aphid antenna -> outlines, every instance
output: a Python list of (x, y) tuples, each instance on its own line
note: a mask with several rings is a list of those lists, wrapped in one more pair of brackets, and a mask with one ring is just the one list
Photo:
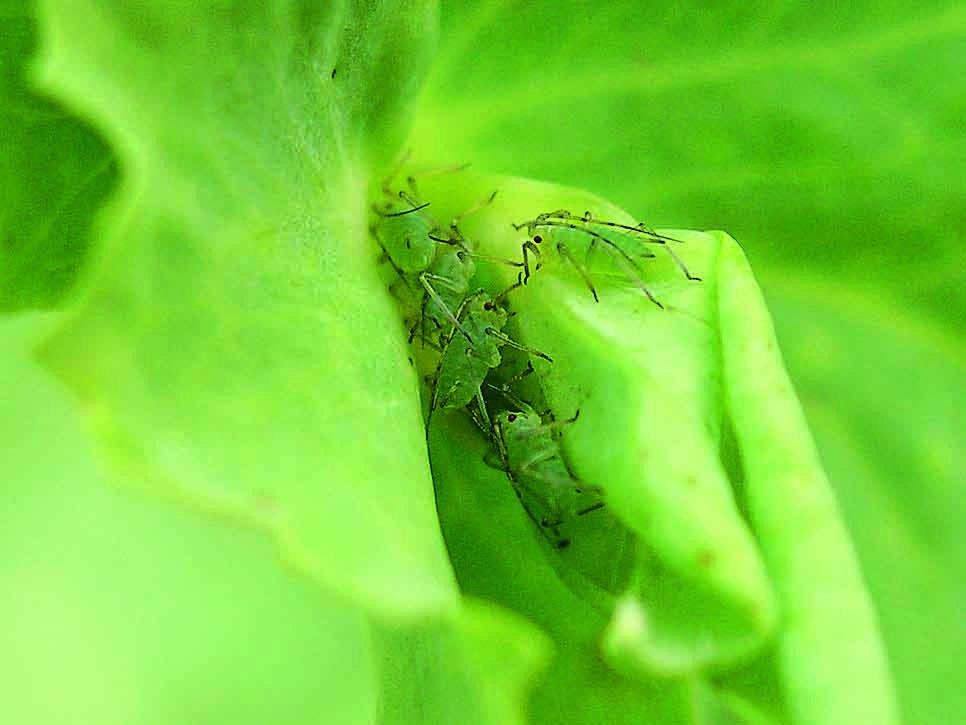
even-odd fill
[(398, 193), (398, 197), (408, 203), (415, 209), (422, 209), (429, 205), (428, 202), (421, 204), (417, 201), (418, 197), (417, 195), (411, 195), (404, 190), (400, 190)]
[(385, 218), (405, 216), (409, 214), (416, 213), (430, 206), (430, 202), (426, 202), (422, 204), (417, 204), (407, 197), (406, 201), (411, 204), (411, 208), (396, 212), (386, 213), (380, 212), (376, 208), (376, 213)]
[(466, 217), (471, 215), (492, 204), (499, 190), (495, 190), (472, 205), (466, 210), (455, 216), (451, 221), (450, 228), (456, 231), (460, 222)]
[(458, 173), (463, 171), (470, 167), (471, 163), (465, 163), (461, 164), (454, 164), (447, 166), (429, 170), (416, 174), (412, 174), (407, 177), (407, 184), (414, 196), (419, 196), (417, 180), (454, 173)]
[(395, 163), (388, 174), (383, 180), (381, 187), (384, 194), (391, 197), (393, 194), (391, 187), (391, 183), (404, 165), (411, 155), (411, 148), (407, 148)]
[(492, 327), (488, 327), (483, 331), (487, 334), (501, 341), (506, 345), (515, 349), (534, 355), (552, 363), (553, 361), (550, 356), (533, 348), (521, 344), (513, 340), (508, 336)]

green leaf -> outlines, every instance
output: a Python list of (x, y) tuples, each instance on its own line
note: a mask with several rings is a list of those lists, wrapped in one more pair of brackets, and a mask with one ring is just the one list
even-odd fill
[(40, 68), (44, 87), (88, 117), (118, 149), (124, 178), (103, 224), (105, 250), (87, 300), (44, 348), (44, 360), (78, 393), (112, 463), (153, 493), (270, 530), (294, 566), (362, 603), (389, 612), (428, 613), (454, 607), (458, 598), (437, 526), (416, 391), (395, 309), (378, 278), (365, 224), (367, 182), (373, 163), (382, 163), (405, 131), (415, 85), (433, 50), (432, 4), (352, 4), (323, 8), (313, 3), (182, 3), (135, 10), (120, 2), (46, 3)]
[(506, 611), (489, 603), (465, 600), (458, 618), (418, 623), (404, 630), (383, 628), (376, 629), (379, 644), (381, 690), (378, 717), (382, 723), (452, 722), (508, 725), (525, 722), (523, 706), (532, 680), (546, 665), (548, 644), (541, 632), (526, 620), (508, 616)]
[(59, 105), (36, 94), (27, 81), (27, 65), (36, 44), (34, 2), (11, 2), (0, 3), (0, 137), (5, 141), (0, 146), (0, 312), (56, 305), (72, 286), (89, 247), (91, 218), (117, 181), (116, 161), (103, 140), (89, 127)]
[(744, 497), (782, 603), (783, 625), (778, 638), (778, 665), (792, 714), (801, 722), (899, 722), (889, 672), (876, 618), (863, 583), (853, 548), (810, 437), (801, 408), (784, 368), (769, 316), (745, 256), (733, 241), (725, 239), (719, 257), (718, 292), (725, 396), (742, 457)]
[(966, 72), (966, 14), (959, 3), (941, 1), (915, 5), (863, 2), (815, 8), (807, 3), (686, 7), (676, 3), (616, 3), (594, 14), (577, 2), (443, 6), (442, 45), (410, 143), (428, 156), (593, 189), (655, 225), (726, 229), (742, 242), (775, 315), (778, 335), (859, 555), (880, 619), (905, 714), (911, 722), (955, 722), (966, 708), (954, 665), (966, 652), (957, 613), (966, 567), (959, 533), (966, 521), (957, 479), (966, 462), (951, 438), (964, 428), (963, 413), (951, 402), (963, 398), (966, 360), (966, 250), (960, 241), (966, 163), (959, 78)]
[[(806, 262), (817, 275), (832, 273), (856, 286), (877, 289), (961, 327), (966, 316), (966, 293), (961, 270), (966, 257), (957, 228), (966, 208), (961, 189), (966, 185), (963, 98), (956, 85), (966, 70), (966, 9), (953, 0), (933, 0), (911, 7), (906, 3), (865, 1), (824, 7), (818, 14), (810, 3), (719, 3), (712, 7), (683, 7), (678, 3), (611, 2), (605, 12), (589, 13), (579, 0), (555, 3), (443, 5), (440, 59), (435, 65), (411, 142), (429, 154), (477, 162), (489, 171), (528, 176), (590, 189), (662, 226), (726, 229), (744, 245), (766, 280)], [(914, 290), (907, 285), (910, 270), (918, 277)]]
[(29, 346), (53, 321), (45, 318), (22, 317), (0, 322), (0, 479), (4, 482), (0, 505), (0, 590), (0, 645), (4, 653), (0, 676), (4, 684), (0, 715), (3, 722), (59, 723), (66, 722), (159, 724), (180, 721), (215, 723), (320, 722), (368, 723), (374, 716), (377, 681), (372, 662), (369, 626), (361, 612), (322, 594), (314, 584), (280, 567), (272, 540), (261, 533), (201, 514), (164, 505), (149, 497), (103, 483), (89, 438), (60, 387), (28, 358)]

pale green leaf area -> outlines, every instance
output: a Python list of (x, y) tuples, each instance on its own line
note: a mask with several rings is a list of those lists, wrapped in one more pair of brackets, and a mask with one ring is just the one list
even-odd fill
[(0, 479), (4, 482), (0, 504), (2, 563), (0, 567), (0, 646), (4, 653), (0, 721), (12, 723), (298, 723), (443, 722), (520, 723), (526, 684), (545, 660), (545, 644), (533, 627), (484, 603), (468, 604), (453, 615), (416, 624), (373, 620), (354, 603), (336, 599), (305, 578), (281, 566), (271, 539), (245, 525), (160, 504), (151, 497), (105, 482), (90, 440), (62, 389), (29, 358), (29, 349), (56, 320), (35, 316), (6, 318), (0, 324)]
[(774, 315), (777, 333), (874, 598), (905, 715), (910, 723), (959, 721), (966, 710), (959, 663), (966, 652), (959, 613), (966, 568), (961, 542), (966, 513), (962, 498), (963, 369), (966, 364), (966, 248), (963, 244), (966, 154), (962, 82), (966, 69), (966, 12), (955, 2), (903, 3), (615, 3), (590, 11), (583, 2), (443, 4), (440, 55), (427, 84), (410, 145), (431, 157), (578, 186), (608, 197), (653, 226), (725, 229), (742, 243)]
[(28, 359), (29, 345), (51, 321), (37, 316), (0, 321), (0, 521), (0, 589), (0, 647), (2, 651), (0, 717), (4, 723), (298, 723), (325, 722), (364, 723), (373, 721), (376, 681), (368, 623), (360, 610), (326, 596), (311, 582), (280, 567), (272, 540), (248, 527), (159, 504), (155, 499), (104, 483), (89, 436), (61, 387)]
[(117, 167), (110, 149), (91, 128), (48, 99), (39, 96), (27, 83), (25, 68), (37, 43), (33, 2), (6, 0), (0, 4), (0, 197), (0, 311), (54, 306), (72, 286), (90, 245), (90, 219), (116, 181)]
[[(702, 282), (687, 281), (666, 253), (647, 261), (647, 283), (663, 309), (604, 263), (589, 266), (600, 300), (596, 302), (579, 274), (550, 248), (554, 237), (543, 240), (542, 266), (524, 287), (507, 292), (519, 340), (554, 358), (536, 368), (541, 387), (558, 420), (581, 413), (566, 431), (564, 444), (579, 479), (604, 488), (607, 507), (641, 541), (631, 587), (608, 606), (607, 595), (582, 597), (612, 619), (601, 637), (604, 656), (617, 672), (672, 678), (725, 672), (746, 661), (774, 637), (777, 669), (787, 710), (797, 722), (896, 721), (894, 698), (884, 651), (854, 553), (782, 363), (760, 293), (741, 250), (726, 234), (671, 231), (677, 253)], [(495, 189), (495, 201), (464, 219), (461, 227), (485, 254), (509, 259), (522, 236), (510, 223), (532, 218), (539, 209), (567, 208), (632, 223), (633, 219), (587, 194), (551, 185), (465, 172), (416, 180), (441, 219), (447, 219)], [(583, 553), (579, 530), (561, 558), (575, 568), (600, 567), (606, 559)], [(492, 292), (512, 284), (519, 268), (487, 262)], [(460, 468), (437, 471), (437, 452), (445, 442), (430, 446), (438, 496)], [(440, 504), (440, 517), (461, 583), (464, 577), (453, 549), (449, 509)], [(727, 452), (726, 427), (732, 429), (737, 452)], [(567, 581), (576, 592), (595, 588)], [(599, 517), (600, 527), (616, 528)]]
[(91, 294), (43, 349), (44, 360), (78, 393), (111, 461), (159, 494), (273, 530), (287, 559), (313, 577), (385, 611), (433, 612), (456, 604), (455, 589), (435, 519), (415, 386), (394, 309), (379, 283), (365, 224), (367, 169), (399, 140), (416, 77), (432, 53), (433, 9), (413, 6), (400, 23), (395, 5), (322, 7), (312, 3), (171, 4), (149, 8), (92, 2), (46, 5), (40, 70), (43, 86), (87, 115), (118, 146), (123, 172), (122, 187), (102, 222), (105, 245)]

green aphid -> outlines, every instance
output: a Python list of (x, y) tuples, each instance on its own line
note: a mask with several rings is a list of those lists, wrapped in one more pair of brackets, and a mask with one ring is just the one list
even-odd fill
[(405, 285), (421, 300), (425, 296), (434, 303), (433, 312), (439, 315), (466, 336), (452, 308), (442, 296), (441, 290), (446, 289), (459, 292), (459, 299), (466, 295), (466, 287), (460, 289), (462, 275), (454, 281), (449, 276), (441, 275), (435, 267), (438, 246), (458, 247), (459, 241), (455, 239), (444, 239), (440, 234), (439, 226), (425, 210), (430, 203), (419, 203), (404, 191), (400, 191), (398, 196), (405, 204), (404, 208), (397, 209), (395, 204), (389, 203), (385, 209), (373, 208), (379, 219), (372, 231), (389, 261)]
[(436, 252), (436, 242), (429, 236), (438, 229), (431, 216), (424, 212), (430, 203), (419, 204), (406, 196), (406, 205), (399, 209), (393, 210), (396, 205), (389, 204), (389, 210), (374, 210), (380, 218), (373, 230), (388, 258), (402, 274), (417, 274), (425, 271), (430, 267)]
[(437, 282), (435, 286), (441, 303), (427, 295), (423, 296), (420, 313), (410, 330), (410, 343), (419, 330), (424, 343), (430, 337), (447, 333), (450, 328), (447, 310), (456, 310), (469, 294), (472, 279), (476, 270), (473, 256), (457, 245), (438, 248), (428, 271)]
[(500, 347), (510, 346), (552, 362), (551, 358), (545, 354), (522, 345), (513, 340), (503, 332), (508, 318), (507, 312), (494, 297), (482, 290), (465, 299), (460, 306), (457, 316), (466, 336), (451, 334), (445, 341), (436, 371), (431, 409), (462, 409), (476, 399), (482, 419), (488, 424), (488, 418), (481, 390), (488, 373), (502, 363)]
[(571, 541), (559, 534), (558, 527), (569, 518), (589, 513), (603, 507), (603, 502), (599, 500), (600, 489), (582, 482), (572, 474), (563, 456), (558, 439), (559, 428), (574, 422), (576, 418), (565, 421), (546, 423), (538, 413), (528, 406), (520, 405), (521, 410), (499, 412), (492, 422), (492, 436), (499, 458), (496, 465), (506, 472), (524, 508), (541, 530), (552, 532), (556, 547), (565, 548)]
[[(614, 265), (658, 307), (664, 308), (646, 286), (639, 260), (656, 256), (643, 245), (658, 244), (663, 246), (688, 280), (700, 281), (699, 277), (692, 275), (685, 264), (670, 246), (670, 242), (682, 243), (681, 241), (655, 232), (642, 223), (633, 226), (594, 217), (589, 211), (578, 217), (564, 209), (540, 214), (534, 219), (513, 225), (515, 229), (526, 229), (529, 238), (522, 246), (525, 283), (530, 275), (530, 255), (541, 257), (541, 245), (548, 243), (561, 257), (575, 268), (597, 301), (599, 297), (590, 274), (591, 262), (598, 249), (609, 255)], [(582, 256), (583, 261), (578, 261), (578, 255)]]

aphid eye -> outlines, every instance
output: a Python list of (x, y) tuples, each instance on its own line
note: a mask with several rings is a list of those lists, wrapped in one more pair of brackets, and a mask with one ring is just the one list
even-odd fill
[(513, 422), (517, 419), (517, 415), (512, 413), (507, 416), (508, 423), (509, 422)]
[(495, 304), (492, 302), (486, 302), (482, 307), (486, 310), (491, 310), (495, 309)]
[(541, 235), (536, 235), (533, 237), (533, 241), (538, 244), (542, 243), (543, 239)]
[(407, 249), (412, 249), (412, 246), (411, 239), (407, 236), (405, 245)]

